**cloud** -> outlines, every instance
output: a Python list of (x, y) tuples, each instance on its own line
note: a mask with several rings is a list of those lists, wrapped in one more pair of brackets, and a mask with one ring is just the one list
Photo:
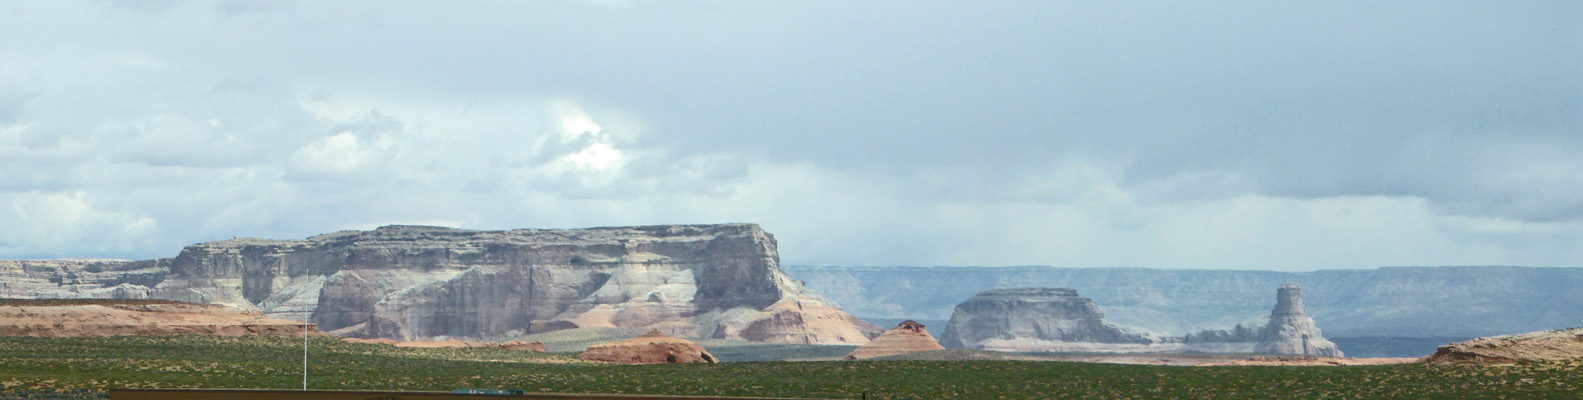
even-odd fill
[(1558, 4), (1230, 4), (1203, 6), (1021, 2), (908, 4), (866, 1), (816, 9), (792, 2), (677, 4), (644, 2), (417, 4), (219, 1), (173, 1), (136, 5), (57, 2), (11, 6), (0, 22), (28, 40), (0, 48), (0, 172), (0, 258), (76, 256), (158, 257), (194, 242), (241, 236), (295, 238), (351, 227), (427, 222), (477, 229), (759, 221), (778, 236), (786, 263), (1123, 266), (1304, 269), (1406, 264), (1578, 265), (1583, 209), (1583, 81), (1572, 60), (1583, 58), (1583, 7)]
[(393, 145), (388, 142), (376, 139), (376, 143), (366, 143), (351, 131), (342, 131), (301, 147), (294, 155), (290, 165), (295, 170), (310, 174), (321, 174), (328, 175), (341, 174), (361, 169), (378, 167), (381, 159), (387, 158), (386, 153), (392, 150)]
[(28, 192), (16, 194), (0, 194), (0, 204), (9, 205), (7, 212), (0, 212), (0, 223), (8, 228), (0, 231), (0, 251), (21, 258), (51, 256), (50, 249), (62, 246), (68, 246), (80, 250), (77, 256), (86, 258), (112, 256), (135, 251), (139, 248), (153, 244), (148, 238), (159, 232), (159, 224), (154, 218), (135, 212), (108, 208), (81, 192), (65, 193)]

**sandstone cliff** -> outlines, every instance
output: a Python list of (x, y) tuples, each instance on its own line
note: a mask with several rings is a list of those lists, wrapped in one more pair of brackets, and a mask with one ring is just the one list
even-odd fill
[(344, 231), (298, 240), (235, 239), (187, 246), (175, 259), (91, 264), (61, 262), (0, 264), (11, 292), (18, 297), (56, 296), (153, 298), (226, 305), (263, 312), (270, 317), (310, 321), (341, 336), (411, 340), (502, 337), (574, 328), (654, 328), (678, 336), (815, 344), (864, 344), (882, 330), (844, 312), (835, 303), (818, 296), (780, 271), (775, 238), (753, 224), (727, 224), (544, 230), (479, 231), (421, 226), (389, 226), (370, 231)]
[(22, 261), (0, 260), (0, 298), (56, 298), (149, 299), (150, 288), (162, 281), (169, 270), (171, 259), (146, 260), (142, 261), (61, 259), (57, 260), (26, 260)]
[(1136, 344), (1147, 344), (1153, 341), (1141, 335), (1128, 333), (1118, 327), (1104, 322), (1104, 316), (1093, 301), (1078, 295), (1075, 290), (1064, 288), (1008, 288), (981, 292), (958, 305), (942, 335), (940, 344), (947, 348), (1016, 351), (1054, 351), (1069, 350), (1067, 343)]

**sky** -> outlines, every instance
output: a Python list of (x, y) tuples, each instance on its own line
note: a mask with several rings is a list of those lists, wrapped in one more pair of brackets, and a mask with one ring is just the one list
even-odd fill
[(294, 239), (339, 230), (408, 224), (494, 229), (753, 222), (777, 236), (783, 265), (1026, 265), (1303, 270), (1409, 265), (1583, 266), (1583, 23), (1583, 2), (955, 1), (310, 1), (274, 0), (0, 1), (0, 258), (170, 258), (188, 244), (239, 237)]

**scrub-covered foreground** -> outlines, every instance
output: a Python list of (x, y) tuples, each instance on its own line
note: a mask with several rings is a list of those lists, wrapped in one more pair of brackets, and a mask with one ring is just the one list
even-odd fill
[[(1039, 361), (923, 361), (723, 363), (632, 366), (578, 362), (573, 355), (479, 348), (410, 348), (352, 343), (325, 338), (310, 340), (311, 386), (317, 389), (440, 390), (460, 388), (509, 388), (534, 392), (723, 395), (831, 398), (924, 399), (1166, 398), (1576, 398), (1583, 394), (1583, 361), (1536, 362), (1502, 366), (1412, 364), (1346, 367), (1187, 367), (1074, 363)], [(106, 338), (0, 338), (0, 397), (45, 398), (102, 396), (106, 388), (301, 388), (301, 338), (278, 336), (225, 337), (181, 335), (155, 337), (129, 336)]]

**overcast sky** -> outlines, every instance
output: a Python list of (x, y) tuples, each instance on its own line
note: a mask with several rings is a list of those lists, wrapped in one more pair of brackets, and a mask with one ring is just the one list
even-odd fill
[(399, 1), (0, 1), (0, 258), (171, 258), (186, 244), (245, 236), (292, 239), (338, 230), (409, 223), (487, 229), (738, 222), (758, 222), (779, 239), (783, 263), (845, 265), (1038, 265), (1301, 270), (1407, 265), (1583, 266), (1583, 23), (1583, 1), (1420, 2), (690, 1), (403, 2)]

